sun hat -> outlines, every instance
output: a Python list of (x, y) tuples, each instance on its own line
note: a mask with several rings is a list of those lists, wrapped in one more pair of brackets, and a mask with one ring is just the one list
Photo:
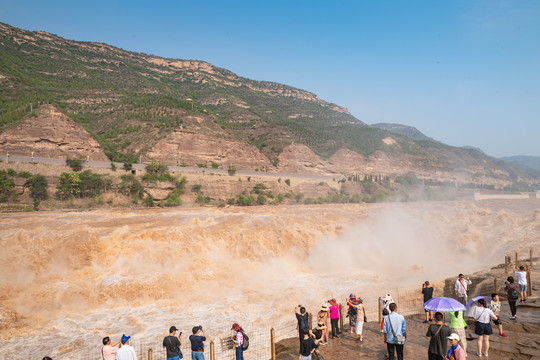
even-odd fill
[(322, 330), (326, 329), (326, 327), (324, 323), (322, 322), (318, 322), (316, 329), (317, 330)]
[(363, 298), (361, 297), (359, 297), (355, 300), (357, 300), (357, 303), (363, 303)]
[(328, 306), (328, 305), (329, 304), (325, 303), (321, 305), (321, 307), (320, 311), (329, 311)]
[(461, 341), (460, 340), (460, 338), (458, 334), (454, 333), (452, 333), (449, 337), (448, 335), (448, 339), (453, 340)]
[(334, 298), (330, 300), (329, 301), (330, 305), (335, 306), (337, 303), (336, 299)]
[(232, 326), (231, 330), (238, 331), (243, 331), (243, 330), (239, 324), (238, 323), (234, 323)]
[(121, 339), (121, 343), (124, 344), (132, 337), (130, 336), (123, 335)]

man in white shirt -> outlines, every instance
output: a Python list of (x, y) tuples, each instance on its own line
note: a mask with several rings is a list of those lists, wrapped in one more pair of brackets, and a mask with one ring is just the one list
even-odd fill
[(465, 277), (463, 274), (459, 274), (458, 278), (455, 283), (455, 293), (457, 298), (463, 305), (467, 305), (468, 295), (467, 293), (468, 287), (472, 282), (468, 276)]
[(122, 347), (117, 351), (116, 356), (116, 360), (137, 360), (137, 356), (135, 351), (133, 347), (129, 344), (130, 336), (123, 335), (121, 339)]
[(525, 270), (524, 266), (520, 266), (518, 272), (516, 267), (514, 267), (515, 274), (518, 276), (518, 281), (520, 296), (521, 297), (520, 302), (526, 302), (527, 282), (527, 274)]

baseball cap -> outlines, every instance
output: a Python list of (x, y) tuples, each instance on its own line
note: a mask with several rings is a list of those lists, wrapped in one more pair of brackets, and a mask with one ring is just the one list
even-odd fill
[(454, 333), (452, 333), (448, 338), (448, 339), (453, 340), (461, 341), (460, 340), (460, 338), (458, 334)]
[(121, 339), (121, 343), (124, 344), (132, 337), (130, 336), (123, 335)]
[(173, 333), (171, 332), (176, 331), (178, 330), (175, 326), (171, 326), (169, 330), (169, 333)]

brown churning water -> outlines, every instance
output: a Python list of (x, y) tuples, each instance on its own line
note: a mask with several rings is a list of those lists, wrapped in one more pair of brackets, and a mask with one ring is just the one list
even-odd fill
[(540, 228), (540, 201), (395, 203), (366, 205), (290, 206), (217, 209), (213, 208), (156, 210), (99, 210), (88, 212), (49, 212), (25, 214), (0, 214), (0, 253), (0, 358), (25, 358), (31, 348), (35, 357), (51, 354), (55, 357), (69, 358), (95, 348), (103, 336), (127, 333), (140, 338), (165, 336), (170, 325), (176, 325), (186, 334), (192, 326), (202, 324), (212, 335), (229, 329), (232, 322), (247, 323), (262, 322), (271, 324), (271, 320), (291, 316), (295, 304), (314, 306), (331, 297), (342, 297), (351, 292), (358, 295), (417, 285), (426, 280), (432, 281), (463, 272), (470, 272), (503, 260), (504, 253), (519, 248), (538, 247)]

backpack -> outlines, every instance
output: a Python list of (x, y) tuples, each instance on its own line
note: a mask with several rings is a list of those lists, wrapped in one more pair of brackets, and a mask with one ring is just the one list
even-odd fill
[(249, 345), (249, 338), (243, 331), (242, 333), (243, 337), (242, 350), (244, 351), (248, 349)]
[(357, 316), (358, 312), (358, 309), (357, 308), (353, 306), (354, 307), (351, 307), (350, 311), (351, 315), (356, 316)]
[(510, 300), (517, 300), (519, 297), (519, 293), (516, 287), (514, 286), (513, 285), (510, 289), (509, 296)]

